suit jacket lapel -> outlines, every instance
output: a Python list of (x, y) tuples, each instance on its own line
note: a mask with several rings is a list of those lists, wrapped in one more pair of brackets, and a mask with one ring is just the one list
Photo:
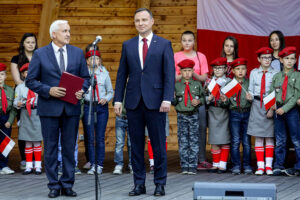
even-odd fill
[(51, 43), (50, 43), (47, 48), (48, 54), (49, 59), (50, 61), (56, 69), (59, 74), (61, 74), (61, 72), (55, 56), (54, 51), (54, 50)]
[(133, 55), (135, 55), (136, 61), (138, 64), (139, 69), (141, 69), (141, 64), (139, 56), (139, 38), (137, 35), (133, 41)]
[(154, 33), (151, 41), (150, 46), (148, 49), (147, 56), (146, 54), (146, 59), (144, 65), (144, 69), (148, 66), (147, 63), (148, 63), (150, 58), (151, 58), (151, 54), (152, 54), (156, 51), (157, 45), (157, 37)]

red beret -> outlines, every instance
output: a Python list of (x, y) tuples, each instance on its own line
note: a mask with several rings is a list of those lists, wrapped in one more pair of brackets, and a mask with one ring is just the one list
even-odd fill
[(3, 63), (0, 63), (0, 71), (6, 71), (7, 66)]
[[(92, 50), (88, 51), (85, 55), (85, 57), (86, 59), (94, 55), (94, 50)], [(95, 54), (96, 56), (101, 57), (100, 53), (97, 49), (95, 52)]]
[(254, 53), (256, 53), (258, 57), (262, 54), (272, 54), (273, 53), (273, 49), (272, 49), (268, 47), (263, 47), (259, 49)]
[(20, 69), (20, 73), (21, 72), (28, 70), (29, 64), (30, 63), (28, 63), (24, 64)]
[(227, 65), (227, 58), (222, 57), (218, 57), (220, 58), (217, 58), (210, 63), (211, 66), (213, 67), (214, 66)]
[(296, 47), (292, 46), (290, 46), (283, 49), (283, 50), (279, 52), (278, 56), (282, 58), (288, 56), (288, 55), (296, 53)]
[(178, 63), (178, 65), (181, 69), (188, 68), (193, 68), (195, 64), (196, 63), (192, 60), (188, 59), (186, 59), (182, 60), (182, 61)]
[(235, 59), (232, 63), (231, 61), (230, 65), (233, 69), (234, 68), (240, 65), (246, 65), (247, 67), (248, 60), (244, 58), (239, 58)]

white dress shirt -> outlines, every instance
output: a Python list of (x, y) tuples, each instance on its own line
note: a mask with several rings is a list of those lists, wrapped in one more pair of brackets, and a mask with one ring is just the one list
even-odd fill
[[(143, 68), (143, 45), (144, 45), (143, 38), (140, 34), (139, 36), (139, 44), (138, 48), (139, 52), (139, 56), (141, 65), (142, 70)], [(153, 38), (153, 32), (152, 32), (146, 37), (147, 41), (148, 49), (149, 50), (152, 38)]]
[[(60, 67), (60, 53), (59, 51), (60, 47), (59, 47), (52, 42), (52, 48), (53, 46), (55, 56), (59, 67)], [(62, 48), (64, 49), (63, 54), (65, 66), (65, 71), (67, 70), (67, 66), (68, 62), (66, 61), (68, 61), (67, 52), (66, 46), (65, 44)]]

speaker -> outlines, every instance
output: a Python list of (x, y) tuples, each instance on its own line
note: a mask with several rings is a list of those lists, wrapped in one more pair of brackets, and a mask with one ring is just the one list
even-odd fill
[(276, 184), (252, 183), (223, 183), (217, 182), (219, 183), (209, 182), (195, 182), (193, 188), (193, 196), (194, 200), (276, 200)]

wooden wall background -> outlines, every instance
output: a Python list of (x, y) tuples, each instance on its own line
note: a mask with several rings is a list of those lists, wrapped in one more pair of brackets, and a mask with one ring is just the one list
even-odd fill
[[(71, 27), (71, 44), (84, 49), (86, 45), (94, 41), (97, 35), (101, 35), (103, 39), (99, 44), (104, 64), (109, 71), (114, 87), (121, 51), (122, 43), (136, 35), (136, 31), (133, 22), (133, 17), (135, 10), (139, 7), (147, 7), (151, 9), (154, 15), (155, 24), (152, 29), (156, 34), (172, 41), (174, 52), (179, 51), (181, 47), (180, 40), (181, 33), (186, 30), (190, 30), (196, 32), (196, 0), (28, 0), (24, 1), (20, 0), (0, 0), (0, 61), (10, 66), (10, 60), (17, 52), (18, 43), (25, 32), (32, 32), (38, 35), (40, 47), (46, 45), (50, 41), (49, 36), (49, 26), (54, 19), (63, 19), (68, 20)], [(109, 107), (110, 112), (109, 119), (106, 131), (106, 151), (113, 151), (115, 142), (115, 117), (111, 103)], [(178, 149), (177, 140), (177, 127), (176, 114), (173, 108), (169, 114), (170, 126), (170, 135), (168, 138), (168, 148), (174, 150)], [(9, 71), (8, 74), (8, 84), (12, 86), (14, 85)], [(13, 138), (17, 139), (17, 128), (14, 124), (13, 133)], [(80, 141), (80, 150), (83, 150), (83, 141)], [(80, 126), (79, 134), (83, 134), (82, 126)]]

